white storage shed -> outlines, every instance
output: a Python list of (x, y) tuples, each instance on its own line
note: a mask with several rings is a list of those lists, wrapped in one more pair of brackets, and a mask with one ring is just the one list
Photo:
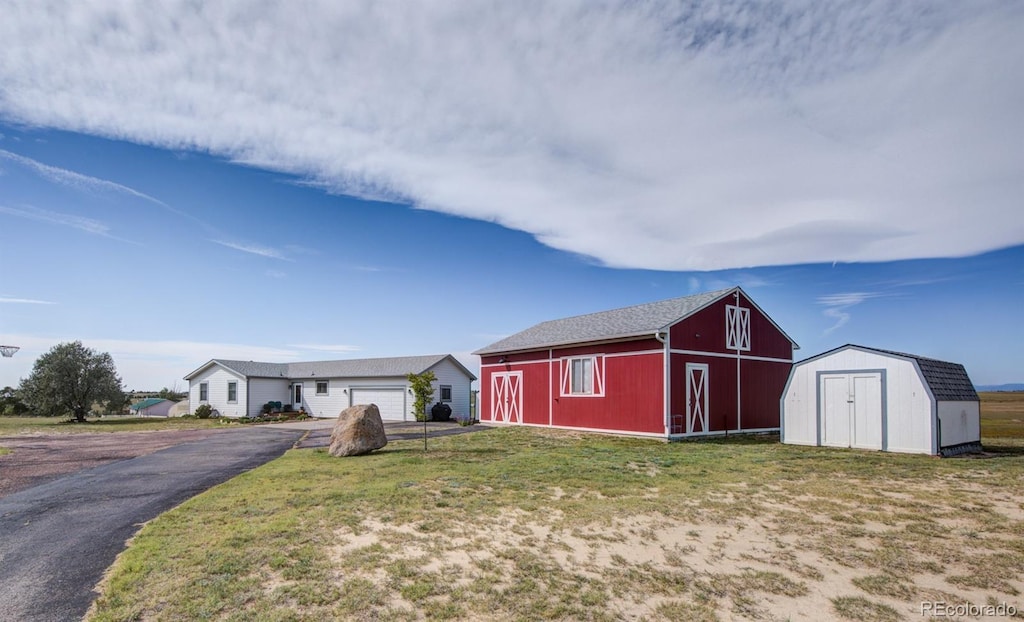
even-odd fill
[(836, 447), (845, 447), (946, 456), (980, 450), (980, 401), (963, 365), (908, 354), (849, 344), (794, 364), (782, 398), (781, 438), (783, 443)]

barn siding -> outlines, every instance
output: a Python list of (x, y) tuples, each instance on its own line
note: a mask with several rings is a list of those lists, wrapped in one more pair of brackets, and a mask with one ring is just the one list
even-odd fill
[(551, 379), (554, 397), (553, 404), (553, 425), (569, 427), (594, 428), (622, 431), (664, 434), (663, 395), (664, 377), (662, 353), (652, 354), (617, 356), (605, 356), (604, 361), (604, 397), (574, 396), (560, 396), (558, 390), (560, 381), (561, 359), (556, 360), (552, 366)]
[(763, 361), (741, 360), (741, 429), (775, 429), (780, 427), (780, 399), (791, 369), (791, 365)]
[[(736, 354), (736, 349), (726, 349), (727, 332), (726, 327), (726, 307), (736, 303), (731, 296), (722, 299), (671, 327), (672, 349), (731, 354)], [(750, 310), (750, 328), (751, 350), (743, 351), (741, 355), (792, 360), (793, 344), (782, 332), (777, 329), (770, 319), (758, 311), (757, 307), (745, 296), (741, 294), (739, 300), (739, 306)]]

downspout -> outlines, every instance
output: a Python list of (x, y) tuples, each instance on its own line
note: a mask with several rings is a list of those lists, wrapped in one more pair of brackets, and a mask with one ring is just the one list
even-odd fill
[[(552, 379), (553, 365), (553, 349), (549, 347), (548, 370), (548, 381), (549, 397), (548, 401), (549, 411), (549, 426), (553, 426), (553, 416), (554, 396)], [(561, 378), (559, 378), (559, 383), (561, 383)]]
[(664, 330), (664, 338), (662, 338), (663, 331), (659, 330), (654, 333), (655, 339), (664, 344), (664, 364), (663, 411), (666, 440), (671, 434), (671, 381), (670, 364), (671, 358), (669, 332)]

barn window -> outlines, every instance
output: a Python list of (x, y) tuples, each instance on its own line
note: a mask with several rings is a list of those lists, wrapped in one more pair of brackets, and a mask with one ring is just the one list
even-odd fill
[(562, 372), (561, 395), (568, 396), (604, 396), (603, 356), (588, 356), (563, 359), (562, 364)]
[(443, 402), (452, 402), (452, 389), (451, 385), (440, 385), (440, 400)]
[(328, 395), (328, 381), (316, 381), (316, 395)]
[(199, 401), (204, 402), (208, 401), (208, 383), (203, 382), (199, 386)]
[(733, 350), (750, 351), (750, 309), (732, 305), (726, 305), (726, 349)]
[(237, 403), (237, 382), (232, 381), (227, 383), (227, 401), (230, 403)]

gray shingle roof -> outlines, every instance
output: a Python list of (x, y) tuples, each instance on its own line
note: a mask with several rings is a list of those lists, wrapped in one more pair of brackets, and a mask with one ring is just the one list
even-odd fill
[(582, 342), (621, 338), (654, 333), (702, 308), (737, 288), (730, 288), (721, 290), (561, 319), (543, 322), (478, 350), (473, 354), (482, 355), (563, 345)]
[(218, 359), (214, 359), (210, 362), (216, 362), (246, 377), (288, 377), (288, 364), (236, 360)]
[(299, 362), (287, 364), (289, 376), (295, 378), (315, 376), (346, 377), (401, 377), (411, 373), (420, 374), (445, 359), (447, 354), (436, 355), (327, 361), (311, 362)]
[[(422, 373), (450, 356), (446, 354), (435, 355), (305, 362), (281, 363), (214, 359), (209, 363), (217, 363), (246, 377), (281, 378), (337, 377), (363, 378), (374, 377), (402, 377), (410, 373)], [(452, 361), (475, 380), (474, 375), (451, 356)], [(197, 370), (185, 378), (192, 376), (199, 371)], [(199, 369), (208, 367), (208, 363)]]

